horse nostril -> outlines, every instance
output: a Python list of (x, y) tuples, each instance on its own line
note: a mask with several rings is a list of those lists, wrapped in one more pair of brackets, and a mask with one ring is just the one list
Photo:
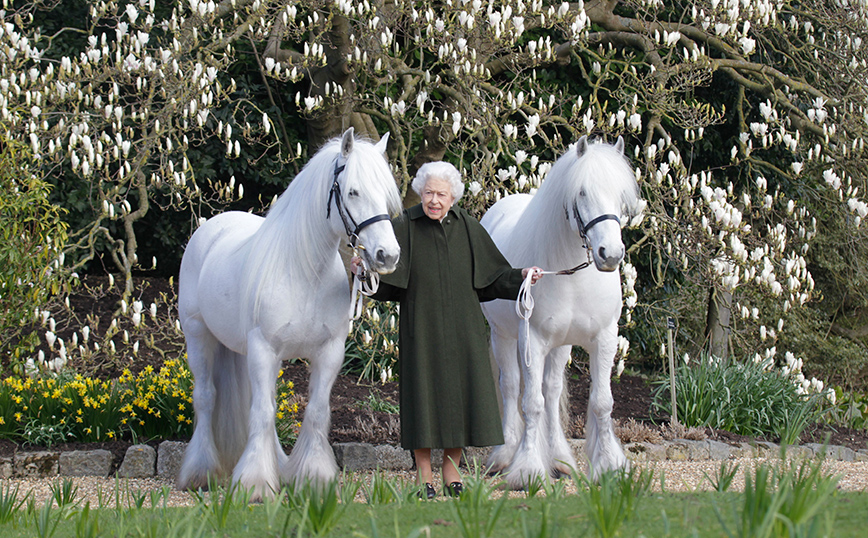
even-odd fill
[(383, 249), (378, 249), (375, 258), (378, 265), (385, 265), (386, 261), (386, 255)]
[(605, 260), (607, 259), (606, 256), (605, 251), (606, 253), (605, 247), (601, 246), (598, 250), (599, 259), (601, 260)]

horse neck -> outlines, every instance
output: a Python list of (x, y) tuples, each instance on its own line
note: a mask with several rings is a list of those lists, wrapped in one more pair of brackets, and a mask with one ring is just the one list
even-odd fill
[(565, 215), (563, 205), (554, 197), (544, 196), (540, 197), (538, 193), (530, 202), (517, 222), (515, 237), (523, 238), (517, 250), (521, 251), (520, 258), (524, 263), (536, 264), (547, 270), (558, 270), (570, 268), (588, 259), (581, 239), (572, 229)]
[(253, 279), (262, 278), (266, 283), (282, 278), (298, 282), (308, 281), (320, 274), (334, 261), (341, 235), (330, 223), (336, 217), (333, 213), (330, 220), (326, 221), (327, 197), (315, 182), (327, 182), (323, 177), (304, 177), (304, 172), (298, 176), (271, 209), (262, 225), (248, 245), (248, 275)]

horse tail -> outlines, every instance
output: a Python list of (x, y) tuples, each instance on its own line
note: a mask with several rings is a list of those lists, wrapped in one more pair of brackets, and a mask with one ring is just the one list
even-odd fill
[(251, 400), (251, 394), (246, 362), (246, 357), (231, 350), (219, 343), (215, 356), (214, 368), (212, 373), (215, 392), (215, 404), (212, 425), (215, 445), (221, 468), (231, 473), (247, 445), (249, 412)]
[(563, 387), (561, 393), (559, 402), (561, 425), (564, 431), (569, 432), (571, 427), (572, 418), (570, 414), (570, 397), (569, 390), (570, 368), (564, 368), (562, 373), (563, 377)]

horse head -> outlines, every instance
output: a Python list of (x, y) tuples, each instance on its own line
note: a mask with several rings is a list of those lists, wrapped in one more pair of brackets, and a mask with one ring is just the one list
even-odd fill
[(582, 136), (576, 145), (576, 187), (572, 199), (565, 208), (571, 229), (581, 237), (598, 270), (608, 272), (616, 270), (625, 255), (625, 248), (621, 236), (621, 222), (626, 223), (638, 203), (638, 190), (631, 168), (624, 155), (624, 141), (621, 136), (614, 145), (603, 143), (590, 144), (586, 136)]
[[(401, 251), (390, 223), (390, 216), (401, 210), (400, 195), (385, 156), (389, 133), (385, 134), (378, 143), (374, 144), (354, 138), (354, 130), (350, 126), (340, 138), (340, 150), (335, 161), (334, 176), (328, 202), (328, 216), (335, 226), (347, 235), (351, 245), (357, 249), (369, 268), (379, 273), (385, 274), (394, 271)], [(337, 209), (338, 219), (331, 219), (332, 207)]]

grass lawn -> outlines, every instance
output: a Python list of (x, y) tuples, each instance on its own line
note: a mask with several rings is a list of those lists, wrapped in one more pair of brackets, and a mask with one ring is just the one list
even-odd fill
[[(748, 532), (738, 526), (746, 511), (744, 493), (646, 493), (637, 500), (634, 513), (621, 523), (612, 520), (613, 525), (601, 527), (595, 524), (587, 494), (557, 497), (510, 498), (501, 505), (496, 498), (475, 502), (473, 498), (452, 499), (429, 502), (410, 500), (378, 505), (360, 503), (338, 504), (328, 517), (318, 520), (323, 526), (314, 525), (306, 504), (270, 503), (248, 506), (243, 501), (202, 503), (191, 508), (153, 508), (146, 501), (142, 507), (117, 510), (106, 508), (85, 511), (79, 504), (62, 510), (55, 507), (49, 510), (37, 507), (30, 513), (23, 506), (9, 521), (0, 525), (4, 538), (48, 536), (214, 537), (328, 536), (343, 537), (389, 537), (402, 538), (412, 536), (452, 537), (456, 536), (539, 537), (547, 536), (704, 537), (728, 536), (724, 523), (732, 536), (759, 536), (763, 533)], [(865, 537), (868, 493), (834, 493), (815, 519), (817, 527), (804, 536)], [(772, 532), (769, 536), (786, 535)]]

